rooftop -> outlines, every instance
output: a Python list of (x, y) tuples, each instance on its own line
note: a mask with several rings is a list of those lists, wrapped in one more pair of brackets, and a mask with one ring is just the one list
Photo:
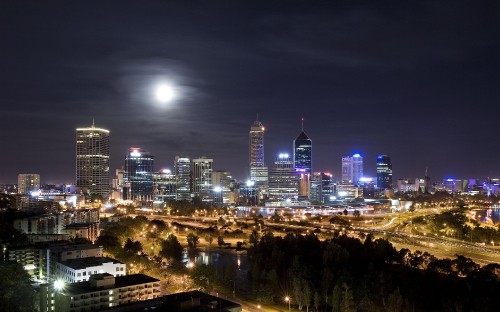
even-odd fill
[(69, 243), (71, 244), (50, 245), (48, 246), (48, 250), (49, 248), (51, 252), (57, 252), (72, 251), (81, 250), (98, 249), (102, 249), (102, 247), (97, 245), (89, 244), (73, 244)]
[[(113, 289), (155, 282), (159, 282), (159, 280), (155, 278), (142, 274), (132, 274), (128, 275), (115, 277), (115, 283), (113, 287), (108, 289)], [(64, 288), (64, 293), (71, 295), (76, 295), (88, 293), (93, 292), (100, 290), (92, 287), (89, 281), (81, 282), (67, 284)], [(97, 274), (92, 276), (97, 279), (100, 275), (104, 277), (109, 275), (105, 274)]]
[(72, 269), (77, 270), (86, 268), (90, 267), (99, 266), (105, 263), (123, 264), (123, 263), (117, 260), (111, 258), (105, 257), (90, 257), (86, 258), (82, 258), (72, 259), (65, 261), (59, 262), (63, 265), (72, 268)]

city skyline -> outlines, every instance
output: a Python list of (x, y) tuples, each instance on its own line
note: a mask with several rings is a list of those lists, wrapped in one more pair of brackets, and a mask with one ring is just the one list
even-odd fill
[[(318, 3), (306, 5), (298, 0), (284, 4), (267, 2), (250, 4), (214, 2), (210, 4), (154, 1), (144, 4), (124, 1), (69, 3), (55, 1), (47, 4), (14, 2), (1, 4), (0, 35), (0, 102), (6, 118), (0, 126), (0, 138), (9, 151), (1, 154), (0, 183), (15, 183), (19, 173), (39, 173), (43, 183), (74, 183), (74, 128), (89, 126), (94, 117), (96, 125), (110, 130), (110, 173), (121, 167), (128, 147), (139, 146), (155, 155), (155, 169), (172, 168), (175, 155), (186, 155), (192, 158), (204, 155), (214, 160), (214, 170), (227, 170), (240, 180), (248, 179), (248, 128), (257, 114), (265, 128), (265, 164), (270, 168), (279, 152), (293, 153), (291, 144), (304, 117), (304, 130), (314, 142), (314, 172), (333, 172), (335, 179), (340, 180), (342, 156), (359, 153), (363, 156), (365, 175), (376, 177), (376, 157), (390, 154), (394, 178), (423, 177), (426, 167), (433, 181), (445, 178), (483, 178), (500, 176), (500, 148), (496, 136), (500, 75), (500, 47), (495, 2), (472, 3), (458, 1), (452, 6), (440, 1), (373, 4)], [(156, 85), (169, 82), (172, 89), (164, 89), (154, 97)]]

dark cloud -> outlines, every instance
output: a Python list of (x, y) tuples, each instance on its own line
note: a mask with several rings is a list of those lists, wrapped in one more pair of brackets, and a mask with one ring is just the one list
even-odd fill
[[(427, 165), (436, 179), (449, 175), (460, 177), (498, 176), (500, 166), (496, 130), (500, 79), (499, 6), (495, 1), (334, 1), (253, 1), (248, 3), (220, 1), (147, 1), (71, 1), (4, 1), (0, 5), (0, 100), (3, 120), (0, 124), (0, 138), (6, 152), (1, 154), (0, 182), (13, 182), (20, 172), (39, 172), (45, 182), (72, 182), (74, 174), (74, 129), (92, 122), (111, 130), (112, 169), (122, 166), (124, 153), (131, 146), (143, 147), (153, 153), (158, 167), (171, 166), (175, 155), (186, 154), (192, 157), (203, 155), (214, 158), (216, 168), (230, 170), (241, 179), (246, 179), (249, 127), (257, 113), (266, 127), (266, 158), (270, 167), (276, 152), (291, 151), (291, 142), (300, 132), (300, 118), (304, 116), (306, 133), (314, 140), (314, 170), (340, 171), (340, 156), (357, 152), (364, 153), (367, 172), (373, 174), (376, 154), (392, 155), (396, 177), (421, 175)], [(179, 95), (175, 102), (163, 107), (152, 100), (152, 89), (159, 81), (171, 81)]]

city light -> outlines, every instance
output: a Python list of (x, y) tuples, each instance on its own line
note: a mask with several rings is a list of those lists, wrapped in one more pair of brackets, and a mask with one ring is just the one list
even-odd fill
[(59, 291), (63, 289), (65, 285), (64, 281), (60, 280), (56, 280), (54, 283), (54, 289)]

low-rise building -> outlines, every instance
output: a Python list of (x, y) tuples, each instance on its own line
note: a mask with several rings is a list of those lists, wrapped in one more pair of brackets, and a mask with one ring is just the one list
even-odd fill
[(78, 258), (56, 263), (56, 279), (69, 283), (88, 281), (91, 275), (97, 274), (108, 273), (116, 277), (126, 275), (126, 264), (123, 263), (111, 258), (105, 257), (89, 257), (87, 258)]
[(68, 284), (59, 283), (54, 285), (46, 284), (41, 286), (40, 291), (40, 311), (43, 312), (53, 311), (58, 312), (69, 312), (100, 311), (123, 304), (156, 298), (160, 295), (160, 280), (141, 274), (135, 274), (115, 277), (107, 273), (92, 275), (88, 281)]

